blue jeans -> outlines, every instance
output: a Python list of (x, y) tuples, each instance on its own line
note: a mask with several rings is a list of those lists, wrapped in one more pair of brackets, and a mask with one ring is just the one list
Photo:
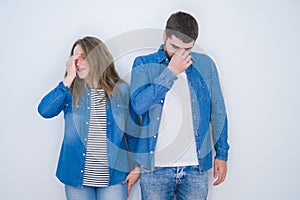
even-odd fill
[(81, 188), (74, 187), (67, 185), (65, 185), (65, 191), (67, 200), (106, 200), (110, 199), (117, 200), (126, 200), (127, 198), (127, 183), (125, 184), (118, 184), (106, 187), (92, 187), (84, 186)]
[(206, 200), (208, 192), (208, 172), (200, 172), (199, 167), (197, 166), (187, 166), (185, 167), (173, 167), (155, 168), (155, 171), (151, 172), (142, 173), (140, 177), (140, 181), (143, 200), (174, 200), (175, 195), (177, 200)]

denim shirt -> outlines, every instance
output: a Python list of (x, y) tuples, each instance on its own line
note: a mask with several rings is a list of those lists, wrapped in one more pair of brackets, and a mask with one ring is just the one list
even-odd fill
[[(199, 167), (201, 171), (206, 171), (212, 167), (212, 145), (214, 146), (215, 152), (215, 158), (223, 160), (227, 160), (229, 147), (228, 140), (227, 116), (222, 93), (220, 86), (217, 69), (212, 59), (206, 55), (192, 52), (191, 53), (193, 64), (185, 70), (187, 77), (191, 100), (193, 124)], [(137, 114), (141, 116), (142, 120), (142, 127), (139, 142), (136, 150), (138, 153), (136, 158), (142, 169), (154, 171), (154, 157), (157, 138), (165, 97), (177, 78), (168, 68), (169, 61), (161, 46), (157, 52), (149, 55), (137, 57), (134, 62), (132, 70), (131, 81), (131, 99), (133, 108)]]
[[(64, 114), (64, 137), (61, 148), (56, 174), (58, 178), (62, 183), (76, 187), (82, 187), (85, 163), (85, 159), (87, 143), (90, 114), (90, 88), (87, 87), (87, 91), (82, 93), (76, 108), (74, 108), (70, 89), (60, 82), (57, 87), (48, 93), (41, 101), (38, 107), (38, 112), (45, 118), (51, 118), (58, 115), (62, 110)], [(134, 164), (130, 161), (128, 148), (134, 153), (138, 138), (133, 136), (138, 130), (131, 127), (127, 121), (128, 117), (134, 121), (136, 116), (132, 110), (129, 101), (129, 86), (125, 83), (119, 82), (110, 100), (108, 97), (106, 103), (107, 107), (106, 112), (107, 156), (109, 167), (109, 185), (118, 184), (125, 180), (126, 176)]]

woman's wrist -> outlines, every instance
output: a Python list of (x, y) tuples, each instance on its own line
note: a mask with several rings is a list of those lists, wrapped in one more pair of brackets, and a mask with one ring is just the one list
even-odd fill
[(74, 78), (67, 76), (63, 79), (63, 83), (65, 86), (70, 88), (71, 85), (75, 77)]

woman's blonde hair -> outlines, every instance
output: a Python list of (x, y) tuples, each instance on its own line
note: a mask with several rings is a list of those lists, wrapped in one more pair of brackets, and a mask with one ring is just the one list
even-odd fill
[(89, 85), (95, 88), (99, 87), (104, 89), (107, 97), (111, 98), (112, 95), (118, 81), (122, 81), (117, 72), (114, 63), (113, 58), (111, 54), (103, 42), (97, 38), (93, 37), (85, 37), (82, 39), (80, 39), (75, 42), (71, 50), (70, 56), (72, 56), (74, 52), (74, 48), (78, 45), (83, 49), (85, 55), (84, 55), (89, 67), (89, 73), (86, 79), (80, 79), (78, 75), (76, 77), (73, 82), (71, 86), (71, 93), (73, 97), (74, 106), (77, 106), (80, 97), (82, 92), (87, 89), (87, 81), (92, 84), (96, 82), (99, 85)]

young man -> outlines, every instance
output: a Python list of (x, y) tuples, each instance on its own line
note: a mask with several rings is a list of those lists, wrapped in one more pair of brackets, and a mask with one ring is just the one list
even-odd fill
[(173, 199), (175, 195), (177, 199), (206, 199), (208, 190), (208, 177), (207, 172), (212, 166), (212, 145), (214, 145), (215, 152), (214, 163), (214, 177), (218, 179), (213, 184), (218, 185), (224, 181), (227, 170), (228, 145), (227, 116), (217, 71), (213, 60), (206, 55), (192, 52), (191, 51), (198, 36), (198, 25), (196, 20), (189, 14), (182, 12), (176, 12), (169, 17), (163, 36), (164, 43), (156, 53), (136, 58), (133, 65), (131, 80), (131, 99), (134, 111), (142, 117), (142, 130), (137, 148), (138, 150), (137, 161), (140, 165), (142, 173), (140, 179), (143, 199)]

